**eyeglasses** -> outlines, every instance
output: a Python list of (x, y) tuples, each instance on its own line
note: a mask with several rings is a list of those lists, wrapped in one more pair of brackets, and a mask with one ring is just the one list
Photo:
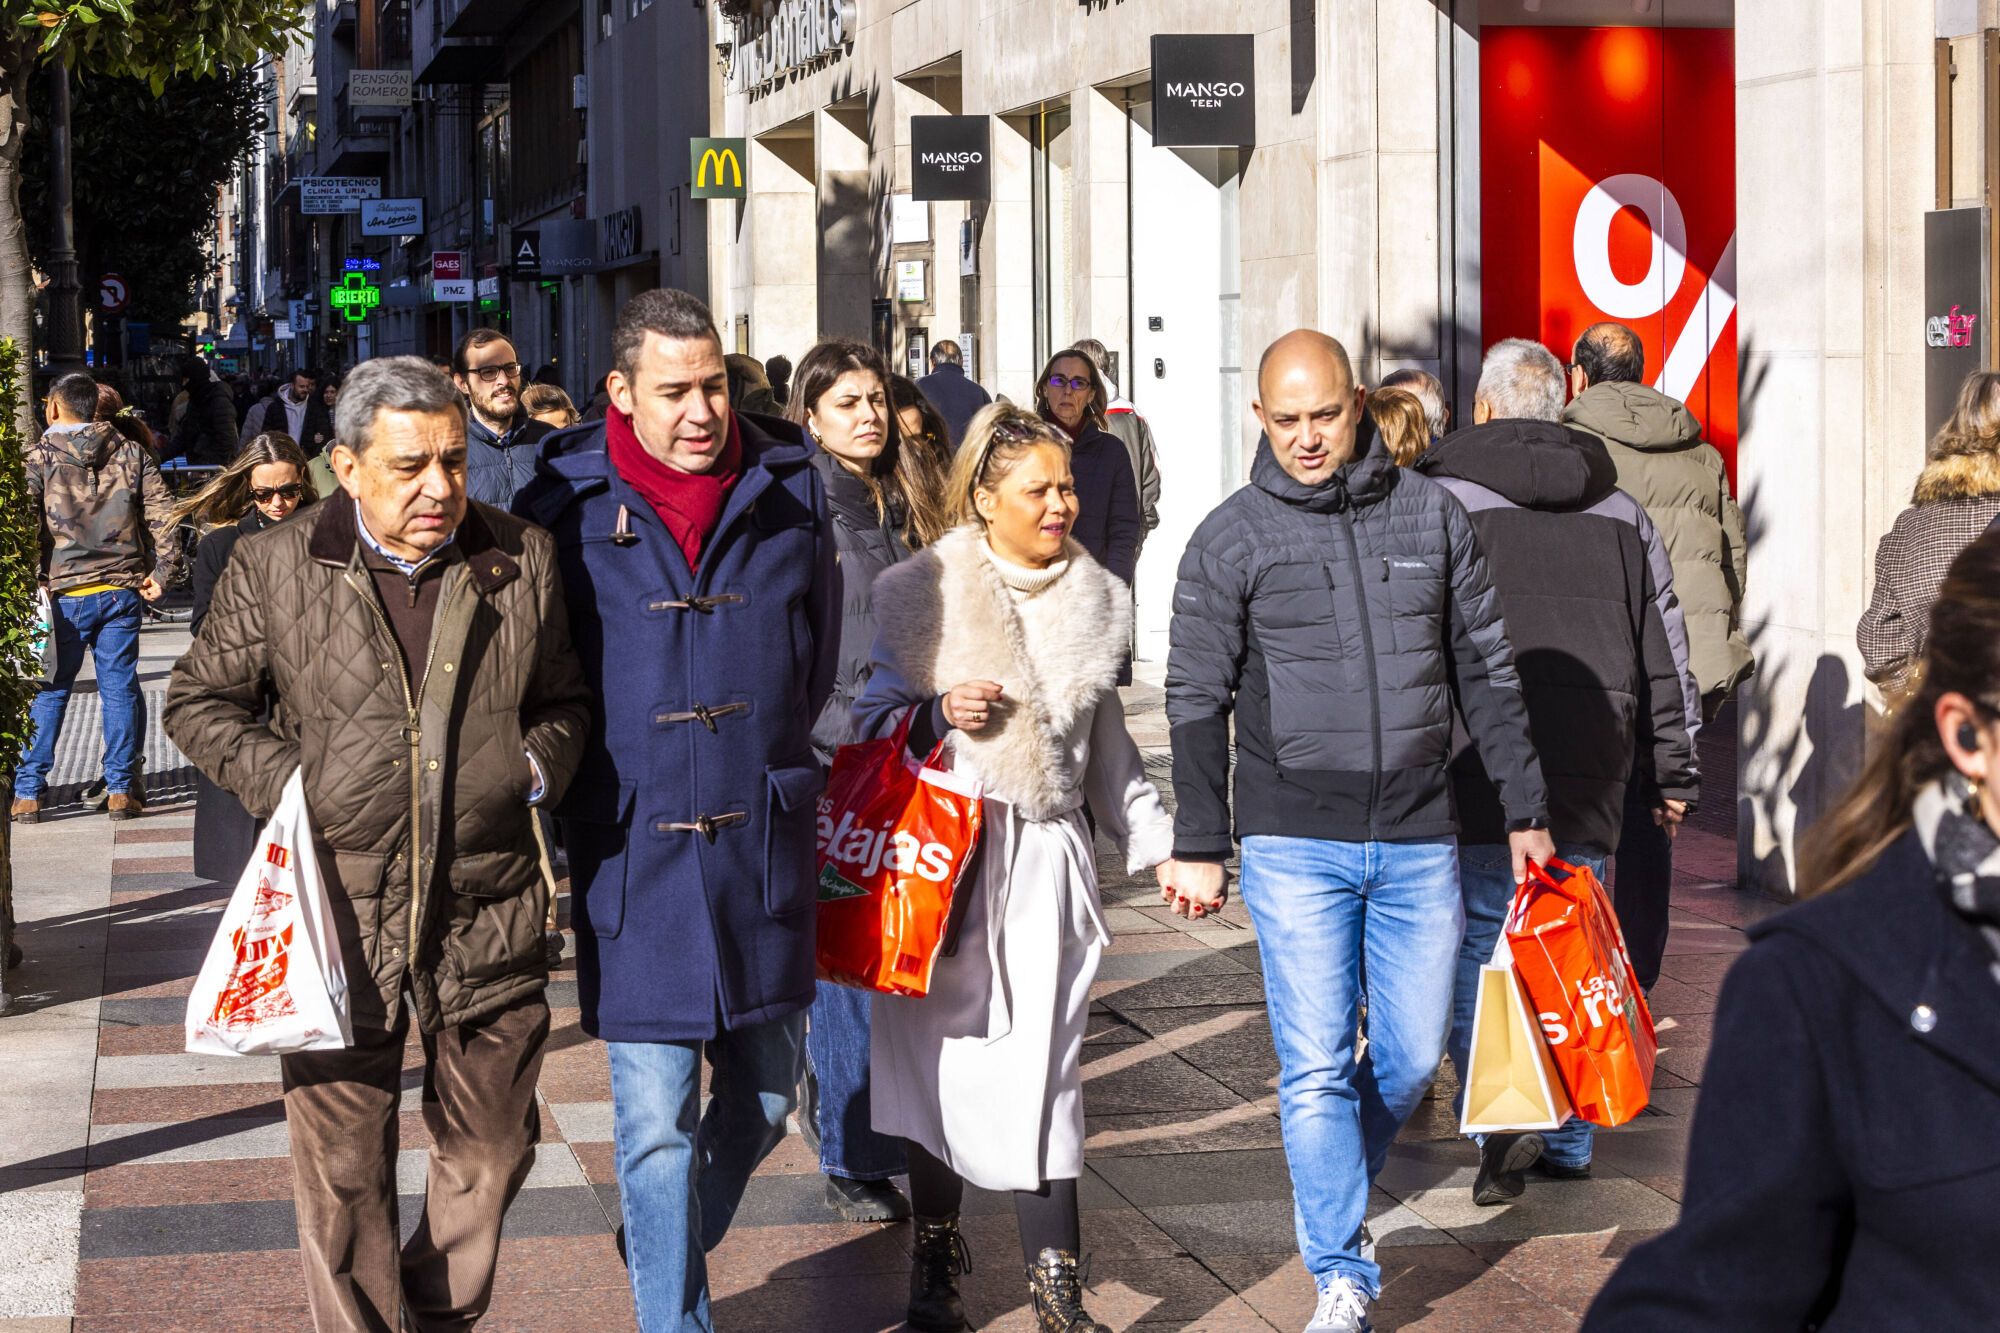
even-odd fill
[(510, 362), (503, 364), (470, 368), (467, 373), (485, 384), (493, 384), (503, 379), (510, 380), (517, 379), (522, 371), (519, 362)]
[(275, 498), (281, 498), (287, 501), (297, 501), (302, 493), (302, 486), (298, 483), (289, 483), (275, 487), (251, 487), (251, 495), (256, 502), (262, 504), (271, 502)]
[(1048, 377), (1047, 384), (1050, 389), (1057, 390), (1067, 388), (1076, 391), (1088, 390), (1092, 388), (1091, 381), (1086, 377), (1069, 377), (1059, 374), (1052, 374)]

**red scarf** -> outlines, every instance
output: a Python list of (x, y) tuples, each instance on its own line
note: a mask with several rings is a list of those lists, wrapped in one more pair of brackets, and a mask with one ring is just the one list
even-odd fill
[(737, 418), (731, 413), (728, 438), (716, 466), (706, 473), (688, 473), (656, 460), (639, 441), (629, 417), (613, 406), (606, 411), (606, 440), (610, 462), (621, 478), (647, 500), (683, 552), (691, 570), (697, 569), (700, 552), (713, 535), (730, 492), (741, 476), (742, 446)]

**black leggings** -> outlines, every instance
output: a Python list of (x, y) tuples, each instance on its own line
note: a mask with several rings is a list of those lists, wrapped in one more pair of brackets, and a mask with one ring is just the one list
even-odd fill
[[(1045, 1181), (1038, 1190), (1013, 1192), (1023, 1256), (1030, 1265), (1044, 1248), (1054, 1248), (1076, 1256), (1080, 1250), (1080, 1227), (1077, 1183), (1075, 1179)], [(942, 1218), (960, 1212), (965, 1183), (951, 1168), (915, 1142), (906, 1140), (912, 1208), (919, 1218)]]

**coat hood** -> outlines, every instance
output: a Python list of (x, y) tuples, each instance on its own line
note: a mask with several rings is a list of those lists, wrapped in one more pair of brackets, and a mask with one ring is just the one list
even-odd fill
[(2000, 495), (2000, 453), (1987, 452), (1953, 453), (1927, 462), (1915, 485), (1912, 502), (1919, 506), (1945, 501)]
[(1646, 385), (1628, 382), (1594, 384), (1567, 406), (1563, 421), (1637, 450), (1664, 451), (1691, 447), (1701, 442), (1702, 425), (1683, 403)]
[(42, 436), (42, 445), (53, 454), (56, 461), (96, 471), (106, 467), (116, 447), (125, 440), (109, 423), (91, 422), (72, 428), (51, 429)]
[(1327, 482), (1319, 486), (1308, 486), (1296, 480), (1280, 465), (1267, 435), (1260, 435), (1251, 473), (1252, 484), (1288, 504), (1317, 513), (1339, 513), (1347, 509), (1370, 506), (1387, 496), (1394, 489), (1399, 471), (1379, 437), (1371, 420), (1364, 413), (1357, 429), (1355, 458), (1337, 468)]
[(1595, 438), (1557, 423), (1526, 419), (1505, 419), (1460, 429), (1433, 447), (1418, 464), (1418, 470), (1430, 476), (1457, 478), (1483, 486), (1522, 508), (1546, 511), (1570, 511), (1590, 508), (1617, 487), (1616, 468), (1603, 444)]

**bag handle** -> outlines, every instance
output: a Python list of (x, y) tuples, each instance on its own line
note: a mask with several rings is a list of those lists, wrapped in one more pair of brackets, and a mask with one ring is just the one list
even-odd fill
[[(893, 734), (894, 745), (884, 763), (893, 765), (907, 765), (911, 763), (908, 741), (913, 722), (918, 710), (930, 705), (921, 703), (912, 705), (904, 710)], [(946, 739), (941, 737), (918, 768), (944, 768), (938, 761), (946, 754)]]

